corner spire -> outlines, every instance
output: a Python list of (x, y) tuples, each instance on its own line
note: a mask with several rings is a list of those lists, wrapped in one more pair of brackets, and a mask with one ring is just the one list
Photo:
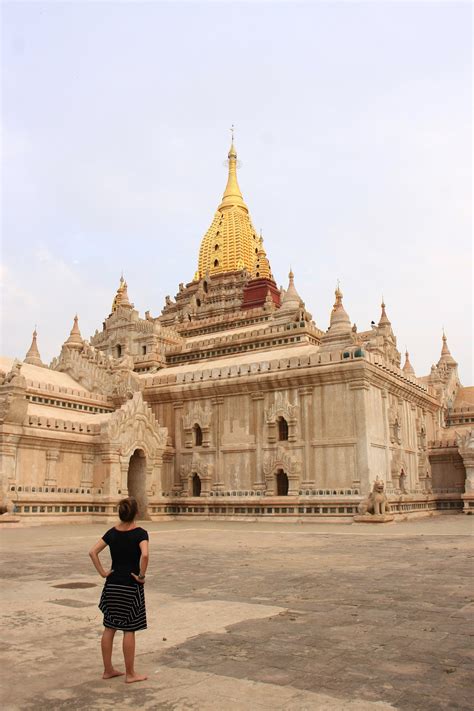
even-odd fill
[(437, 365), (444, 363), (455, 366), (457, 363), (451, 354), (447, 342), (447, 338), (443, 327), (442, 336), (442, 346), (441, 355)]
[(112, 304), (112, 313), (114, 313), (119, 305), (120, 305), (122, 297), (122, 293), (124, 289), (125, 282), (123, 272), (122, 273), (120, 279), (119, 287), (118, 288)]
[(271, 272), (271, 269), (267, 255), (263, 245), (263, 237), (261, 233), (259, 241), (259, 244), (257, 248), (257, 254), (252, 273), (252, 278), (257, 279), (268, 279), (273, 280), (273, 276)]
[(405, 352), (405, 362), (402, 370), (406, 373), (408, 373), (412, 375), (416, 375), (414, 369), (409, 360), (409, 354), (407, 349)]
[(288, 275), (289, 281), (288, 289), (286, 290), (282, 300), (280, 310), (283, 314), (283, 312), (291, 311), (295, 311), (299, 309), (302, 303), (301, 297), (299, 295), (294, 284), (294, 275), (292, 270), (290, 266), (290, 270)]
[(40, 354), (37, 345), (37, 332), (35, 327), (32, 338), (32, 342), (24, 360), (25, 363), (42, 367), (44, 365), (41, 360)]
[(243, 199), (237, 179), (237, 154), (234, 143), (233, 127), (231, 128), (232, 136), (231, 145), (228, 154), (228, 179), (221, 203), (218, 208), (220, 210), (225, 207), (236, 206), (242, 207), (248, 213), (248, 209)]
[(382, 295), (381, 312), (381, 316), (379, 322), (379, 327), (387, 326), (391, 326), (391, 323), (387, 316), (385, 309), (386, 307), (383, 296)]
[(129, 299), (128, 292), (128, 286), (126, 281), (124, 281), (119, 305), (122, 307), (129, 308), (133, 308), (133, 306), (130, 301)]
[(352, 327), (350, 319), (343, 305), (343, 294), (339, 286), (339, 281), (335, 291), (335, 302), (331, 313), (329, 330), (330, 334), (342, 332), (352, 332)]
[(78, 318), (77, 313), (74, 318), (74, 322), (69, 336), (67, 340), (65, 341), (64, 346), (74, 349), (81, 350), (84, 344), (78, 324)]

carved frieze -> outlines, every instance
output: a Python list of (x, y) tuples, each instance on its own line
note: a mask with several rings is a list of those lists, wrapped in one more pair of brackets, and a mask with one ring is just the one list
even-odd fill
[(265, 410), (265, 419), (268, 424), (274, 424), (279, 417), (284, 417), (287, 422), (295, 421), (297, 416), (298, 409), (298, 405), (291, 403), (286, 395), (282, 392), (276, 392), (274, 401), (269, 408)]
[(191, 430), (197, 423), (203, 430), (210, 427), (212, 416), (212, 412), (210, 408), (198, 403), (193, 403), (183, 417), (183, 426), (185, 430)]
[(101, 429), (101, 439), (106, 442), (123, 456), (128, 456), (136, 449), (142, 449), (148, 457), (155, 457), (162, 453), (167, 444), (167, 428), (160, 426), (152, 411), (144, 401), (142, 395), (138, 392), (110, 417), (110, 419), (103, 423)]
[(200, 403), (192, 403), (189, 408), (185, 413), (183, 417), (183, 427), (185, 435), (185, 446), (189, 448), (193, 446), (193, 429), (197, 426), (199, 427), (202, 433), (202, 446), (206, 448), (210, 446), (210, 429), (212, 417), (212, 409)]
[(275, 450), (268, 452), (265, 457), (263, 463), (263, 468), (266, 484), (267, 495), (272, 495), (276, 494), (276, 474), (279, 469), (283, 470), (288, 477), (289, 485), (288, 494), (298, 494), (301, 467), (301, 463), (298, 457), (279, 445)]

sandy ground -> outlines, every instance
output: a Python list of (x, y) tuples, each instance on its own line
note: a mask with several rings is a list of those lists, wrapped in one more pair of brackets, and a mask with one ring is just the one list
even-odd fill
[[(101, 681), (100, 635), (102, 618), (97, 606), (102, 584), (86, 553), (107, 527), (85, 524), (13, 528), (2, 530), (2, 641), (1, 650), (2, 704), (4, 709), (82, 709), (245, 710), (308, 710), (471, 709), (474, 689), (472, 667), (474, 655), (472, 615), (474, 609), (472, 519), (461, 514), (380, 526), (361, 525), (186, 521), (144, 524), (150, 533), (151, 559), (146, 590), (149, 629), (137, 634), (137, 669), (149, 675), (143, 684), (125, 685), (122, 678)], [(118, 632), (114, 662), (123, 669)]]

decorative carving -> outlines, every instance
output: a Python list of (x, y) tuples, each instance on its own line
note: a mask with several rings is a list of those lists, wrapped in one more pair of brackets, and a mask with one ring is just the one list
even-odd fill
[(152, 411), (144, 401), (140, 392), (137, 392), (101, 426), (101, 438), (105, 440), (123, 456), (128, 456), (136, 449), (143, 449), (147, 456), (154, 456), (162, 451), (166, 447), (167, 439), (167, 428), (160, 426)]
[(470, 454), (474, 456), (474, 429), (470, 429), (462, 433), (457, 433), (456, 439), (456, 443), (459, 450), (460, 455), (464, 458), (464, 456)]
[(408, 492), (406, 486), (406, 482), (407, 476), (403, 468), (402, 468), (399, 475), (399, 488), (402, 494), (407, 494)]
[(202, 433), (202, 441), (199, 445), (205, 448), (210, 446), (210, 426), (212, 417), (212, 413), (211, 409), (201, 404), (193, 403), (188, 412), (183, 415), (183, 426), (185, 434), (185, 445), (188, 449), (193, 446), (193, 428), (198, 425)]
[(389, 409), (389, 422), (390, 440), (392, 444), (401, 444), (401, 409), (399, 404), (392, 403)]
[(277, 392), (275, 395), (275, 401), (269, 408), (265, 410), (265, 419), (268, 425), (276, 423), (278, 417), (284, 417), (288, 422), (295, 421), (296, 419), (298, 409), (298, 405), (290, 403), (289, 399), (281, 392)]
[(209, 429), (212, 417), (212, 412), (210, 408), (207, 408), (200, 404), (194, 403), (183, 417), (183, 424), (184, 430), (191, 430), (195, 424), (198, 424), (202, 430)]
[(133, 365), (133, 358), (126, 353), (120, 362), (96, 349), (86, 342), (81, 353), (67, 348), (63, 348), (59, 357), (52, 360), (51, 369), (67, 373), (85, 389), (91, 392), (99, 393), (114, 398), (118, 405), (125, 401), (132, 394), (140, 389), (140, 382), (138, 376), (132, 371)]
[(27, 413), (28, 403), (26, 396), (27, 387), (25, 378), (21, 373), (22, 363), (15, 359), (9, 372), (5, 375), (4, 380), (0, 387), (0, 421), (6, 421), (17, 424), (22, 424)]
[(301, 467), (301, 462), (283, 447), (279, 446), (275, 451), (268, 452), (263, 463), (263, 471), (265, 476), (267, 492), (270, 496), (275, 493), (275, 475), (278, 469), (282, 469), (287, 474), (289, 483), (289, 494), (293, 495), (298, 493)]
[(182, 484), (182, 495), (187, 496), (192, 495), (192, 478), (194, 474), (198, 475), (201, 481), (201, 495), (205, 495), (209, 494), (211, 481), (213, 476), (213, 464), (209, 462), (204, 461), (197, 452), (194, 452), (192, 457), (186, 463), (181, 465), (180, 470), (180, 476)]

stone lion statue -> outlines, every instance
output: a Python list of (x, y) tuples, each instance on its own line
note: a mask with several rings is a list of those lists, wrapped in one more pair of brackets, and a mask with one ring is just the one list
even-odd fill
[(375, 482), (374, 482), (372, 491), (359, 505), (359, 514), (363, 515), (368, 514), (383, 515), (390, 512), (390, 508), (387, 497), (384, 491), (384, 482), (378, 479), (378, 476)]

